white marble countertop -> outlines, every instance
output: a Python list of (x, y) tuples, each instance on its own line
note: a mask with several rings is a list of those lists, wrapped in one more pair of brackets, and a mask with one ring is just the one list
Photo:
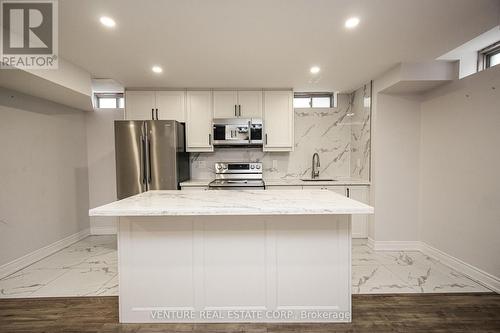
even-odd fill
[[(367, 186), (371, 184), (369, 181), (358, 179), (340, 179), (333, 181), (304, 181), (300, 179), (264, 179), (266, 185), (271, 186), (315, 186), (313, 185), (322, 186), (338, 186), (359, 185), (363, 185)], [(207, 186), (214, 179), (192, 179), (180, 183), (180, 187), (200, 187)]]
[(290, 190), (260, 191), (256, 190), (232, 191), (150, 191), (89, 210), (89, 216), (172, 216), (207, 215), (305, 215), (328, 214), (372, 214), (374, 208), (331, 191), (316, 189), (314, 190)]

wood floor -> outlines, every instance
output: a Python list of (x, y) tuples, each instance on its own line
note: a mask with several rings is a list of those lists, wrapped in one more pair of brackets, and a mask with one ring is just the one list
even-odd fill
[(136, 333), (167, 332), (370, 332), (500, 332), (500, 294), (401, 294), (397, 295), (353, 295), (353, 323), (349, 324), (176, 324), (118, 324), (118, 297), (49, 298), (37, 299), (0, 299), (0, 332), (16, 333), (21, 332), (59, 332), (63, 333), (78, 332), (132, 332)]

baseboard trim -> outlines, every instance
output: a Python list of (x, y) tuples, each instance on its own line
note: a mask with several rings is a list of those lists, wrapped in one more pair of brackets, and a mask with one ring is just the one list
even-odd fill
[(374, 250), (379, 251), (421, 251), (422, 246), (420, 241), (374, 241), (373, 239), (369, 239), (369, 244)]
[(91, 226), (90, 230), (90, 234), (93, 235), (116, 235), (117, 233), (117, 227), (115, 226)]
[(429, 256), (438, 260), (442, 263), (456, 270), (481, 284), (497, 293), (500, 293), (500, 278), (492, 275), (453, 256), (440, 250), (435, 248), (428, 244), (422, 242), (422, 247), (421, 252)]
[(375, 241), (372, 238), (368, 237), (367, 240), (367, 246), (371, 248), (372, 249), (374, 249), (375, 245)]
[(428, 256), (438, 260), (442, 263), (463, 274), (486, 287), (500, 294), (500, 278), (492, 275), (451, 255), (447, 253), (435, 248), (424, 242), (418, 241), (376, 241), (368, 237), (367, 245), (374, 250), (379, 251), (419, 251)]
[(25, 255), (21, 257), (10, 262), (0, 266), (0, 278), (3, 278), (16, 272), (48, 256), (80, 240), (90, 235), (90, 230), (87, 228), (64, 238), (46, 246)]

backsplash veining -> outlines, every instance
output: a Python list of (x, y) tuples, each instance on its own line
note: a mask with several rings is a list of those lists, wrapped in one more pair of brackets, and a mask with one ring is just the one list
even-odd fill
[[(214, 175), (214, 163), (220, 161), (261, 161), (263, 165), (264, 178), (271, 179), (310, 178), (312, 156), (316, 151), (320, 156), (321, 163), (320, 172), (320, 178), (358, 178), (362, 176), (368, 179), (369, 169), (369, 160), (360, 159), (362, 168), (356, 168), (352, 166), (352, 161), (356, 162), (359, 154), (364, 154), (364, 149), (359, 147), (369, 146), (369, 133), (362, 124), (365, 120), (369, 123), (369, 108), (368, 112), (368, 119), (366, 120), (366, 110), (363, 106), (363, 98), (370, 95), (365, 86), (351, 94), (339, 94), (337, 108), (295, 109), (295, 151), (288, 153), (263, 152), (259, 149), (219, 149), (212, 153), (191, 153), (191, 179), (211, 179)], [(350, 172), (355, 172), (354, 177)], [(356, 129), (354, 134), (352, 128)]]
[(371, 140), (371, 83), (367, 83), (361, 88), (350, 94), (352, 104), (351, 131), (351, 177), (369, 180), (370, 172)]

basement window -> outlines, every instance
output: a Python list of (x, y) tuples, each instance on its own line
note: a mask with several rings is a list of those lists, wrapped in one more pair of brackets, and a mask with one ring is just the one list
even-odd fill
[(295, 92), (294, 95), (293, 108), (330, 108), (334, 107), (334, 94), (327, 92)]
[(494, 66), (500, 64), (500, 41), (498, 42), (493, 44), (479, 51), (478, 58), (478, 70), (483, 70)]
[(124, 100), (123, 93), (97, 93), (99, 94), (95, 94), (96, 108), (124, 108)]

